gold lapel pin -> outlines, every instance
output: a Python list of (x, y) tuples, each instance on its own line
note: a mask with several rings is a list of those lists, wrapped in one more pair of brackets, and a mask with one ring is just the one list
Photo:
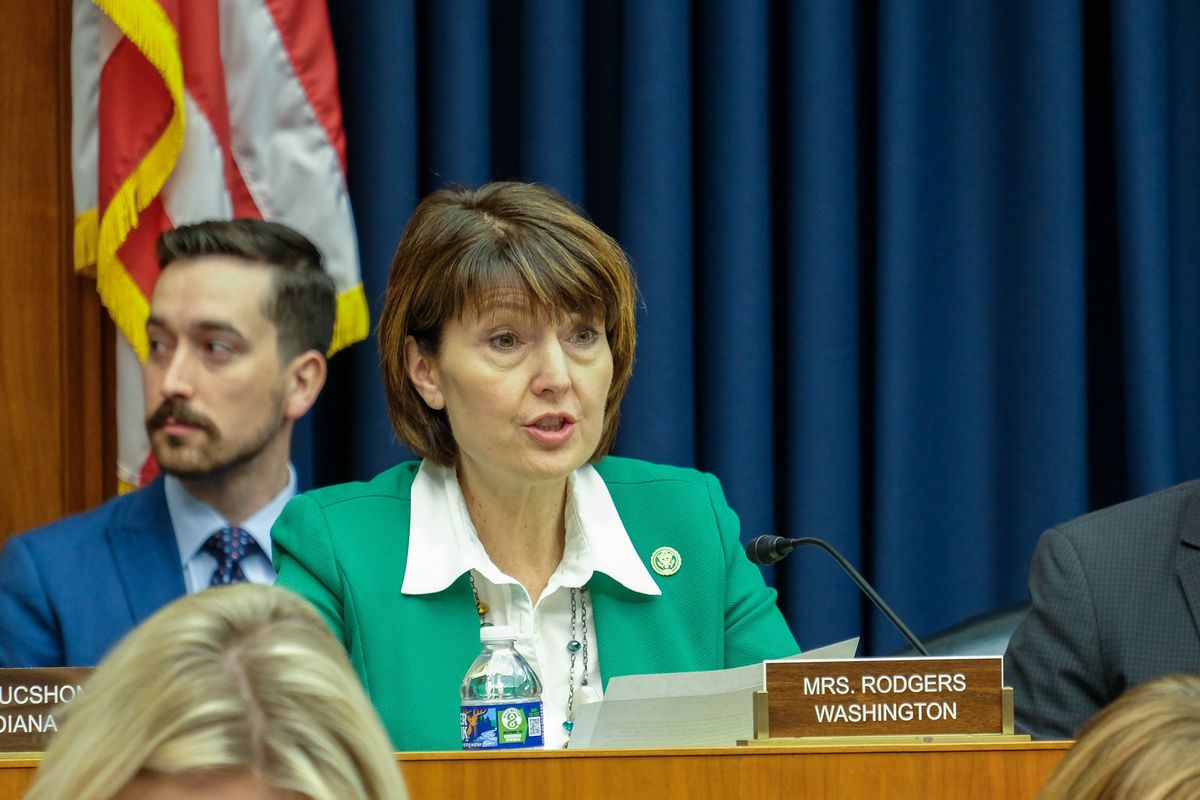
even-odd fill
[(669, 546), (663, 546), (656, 549), (651, 555), (650, 560), (652, 569), (660, 575), (665, 576), (674, 575), (681, 567), (681, 556), (677, 550)]

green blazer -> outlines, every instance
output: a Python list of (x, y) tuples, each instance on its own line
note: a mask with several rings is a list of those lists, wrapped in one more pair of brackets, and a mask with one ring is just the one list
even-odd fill
[[(345, 647), (397, 750), (460, 750), (459, 685), (479, 650), (478, 619), (467, 573), (442, 593), (407, 597), (400, 592), (407, 560), (411, 486), (420, 464), (406, 461), (368, 482), (336, 485), (294, 497), (271, 531), (279, 584), (304, 596), (320, 611)], [(713, 475), (611, 456), (596, 464), (635, 548), (649, 569), (651, 553), (669, 544), (680, 553), (680, 569), (670, 577), (651, 572), (663, 593), (656, 597), (633, 592), (599, 572), (589, 583), (601, 674), (605, 680), (618, 675), (718, 669), (796, 654), (798, 647), (759, 572), (745, 556), (739, 539), (740, 525)]]

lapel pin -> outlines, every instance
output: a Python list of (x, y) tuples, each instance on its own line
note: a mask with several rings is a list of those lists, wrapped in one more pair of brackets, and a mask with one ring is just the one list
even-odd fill
[(669, 546), (662, 546), (653, 551), (650, 558), (651, 566), (656, 573), (663, 576), (670, 576), (679, 571), (681, 564), (681, 556), (677, 550)]

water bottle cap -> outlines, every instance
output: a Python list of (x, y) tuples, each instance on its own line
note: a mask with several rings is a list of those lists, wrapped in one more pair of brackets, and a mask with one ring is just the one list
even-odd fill
[(493, 644), (508, 641), (515, 641), (517, 637), (517, 631), (515, 627), (507, 625), (493, 625), (480, 627), (480, 639), (482, 643), (489, 644)]

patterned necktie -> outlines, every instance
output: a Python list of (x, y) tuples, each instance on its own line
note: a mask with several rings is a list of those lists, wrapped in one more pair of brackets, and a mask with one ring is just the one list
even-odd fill
[(209, 586), (227, 585), (248, 580), (240, 564), (241, 560), (260, 551), (258, 544), (246, 530), (238, 527), (227, 527), (219, 530), (207, 539), (201, 549), (216, 558), (217, 565), (210, 580)]

